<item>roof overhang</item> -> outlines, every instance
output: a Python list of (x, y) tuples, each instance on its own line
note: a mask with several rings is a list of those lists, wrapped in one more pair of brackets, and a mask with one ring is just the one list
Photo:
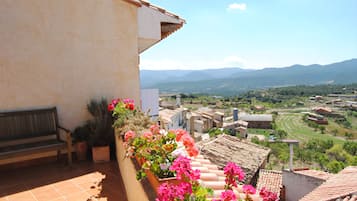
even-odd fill
[(140, 2), (141, 5), (138, 8), (138, 49), (139, 53), (141, 53), (152, 46), (182, 27), (185, 22), (185, 20), (174, 14), (169, 12), (162, 8), (153, 5), (145, 1), (138, 0), (134, 3)]

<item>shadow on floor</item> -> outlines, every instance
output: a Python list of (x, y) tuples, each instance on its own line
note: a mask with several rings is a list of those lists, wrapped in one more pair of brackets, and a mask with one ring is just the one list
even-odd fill
[(58, 163), (43, 164), (29, 167), (13, 169), (4, 171), (0, 171), (0, 200), (15, 201), (23, 200), (30, 201), (47, 201), (51, 200), (62, 201), (68, 201), (72, 200), (81, 201), (105, 201), (127, 201), (125, 190), (116, 160), (108, 163), (96, 164), (88, 161), (86, 162), (75, 162), (71, 167)]

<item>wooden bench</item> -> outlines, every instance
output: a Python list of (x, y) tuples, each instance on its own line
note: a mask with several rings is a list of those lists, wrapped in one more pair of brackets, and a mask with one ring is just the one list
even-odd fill
[[(40, 153), (57, 150), (57, 157), (59, 159), (62, 149), (67, 148), (68, 164), (72, 164), (72, 146), (71, 133), (69, 130), (59, 126), (56, 107), (52, 108), (40, 109), (21, 111), (14, 111), (0, 112), (0, 160), (14, 157)], [(66, 132), (66, 141), (61, 141), (59, 133), (60, 128)]]

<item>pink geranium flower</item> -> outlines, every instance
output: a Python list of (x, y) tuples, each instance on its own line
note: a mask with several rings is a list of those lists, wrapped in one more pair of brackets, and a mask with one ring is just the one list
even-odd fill
[(135, 132), (134, 132), (130, 130), (131, 131), (127, 131), (124, 136), (124, 138), (126, 142), (131, 139), (136, 135)]
[(159, 125), (155, 124), (154, 124), (150, 126), (150, 131), (154, 134), (159, 134), (160, 133), (160, 129)]
[(153, 138), (153, 133), (151, 132), (144, 132), (143, 135), (143, 137), (149, 140)]

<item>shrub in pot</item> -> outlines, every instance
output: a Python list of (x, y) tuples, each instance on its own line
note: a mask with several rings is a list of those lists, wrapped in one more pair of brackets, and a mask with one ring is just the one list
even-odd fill
[(105, 162), (110, 161), (110, 150), (109, 146), (114, 140), (114, 131), (112, 125), (113, 123), (111, 113), (107, 109), (108, 104), (106, 99), (102, 98), (101, 100), (91, 100), (87, 105), (88, 112), (93, 116), (93, 120), (87, 121), (90, 129), (89, 142), (92, 148), (92, 154), (94, 162)]
[(74, 130), (73, 135), (75, 144), (76, 154), (78, 160), (86, 160), (87, 156), (88, 148), (88, 142), (90, 131), (88, 123), (87, 125), (79, 126)]

